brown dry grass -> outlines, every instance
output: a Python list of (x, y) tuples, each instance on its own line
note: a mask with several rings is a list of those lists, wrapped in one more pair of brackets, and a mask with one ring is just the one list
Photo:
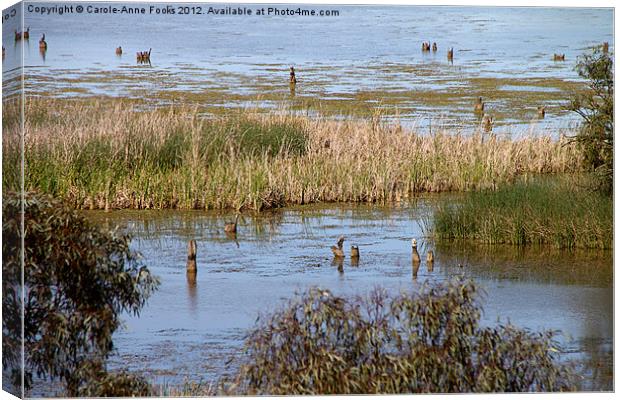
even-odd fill
[[(131, 103), (117, 100), (102, 101), (30, 100), (26, 108), (26, 190), (38, 189), (67, 199), (79, 208), (245, 208), (258, 210), (285, 205), (319, 202), (385, 202), (405, 200), (419, 192), (466, 191), (491, 188), (525, 174), (555, 174), (577, 172), (582, 162), (574, 146), (551, 138), (533, 136), (515, 140), (481, 134), (465, 135), (443, 130), (430, 136), (382, 122), (380, 116), (368, 120), (311, 118), (280, 111), (268, 114), (245, 112), (212, 119), (203, 118), (195, 108), (176, 108), (145, 110)], [(18, 124), (10, 116), (15, 107), (9, 104), (4, 106), (5, 120), (3, 145), (5, 153), (3, 182), (7, 188), (16, 185), (15, 140)]]

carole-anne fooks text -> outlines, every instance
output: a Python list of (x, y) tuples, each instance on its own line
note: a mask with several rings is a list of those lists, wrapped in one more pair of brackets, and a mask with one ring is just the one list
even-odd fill
[(107, 15), (126, 14), (177, 15), (196, 15), (219, 16), (255, 16), (290, 17), (303, 16), (301, 17), (326, 16), (340, 16), (339, 10), (327, 9), (321, 10), (302, 8), (263, 7), (259, 8), (237, 7), (226, 6), (220, 7), (205, 7), (197, 5), (168, 5), (162, 4), (143, 6), (97, 5), (89, 4), (84, 6), (80, 4), (62, 5), (54, 5), (52, 6), (31, 4), (27, 6), (27, 12), (40, 15), (87, 14)]

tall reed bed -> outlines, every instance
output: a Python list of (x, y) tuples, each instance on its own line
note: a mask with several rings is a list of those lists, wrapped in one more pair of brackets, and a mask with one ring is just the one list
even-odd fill
[(479, 242), (491, 244), (503, 243), (516, 245), (537, 244), (549, 244), (559, 248), (588, 248), (611, 249), (613, 241), (613, 199), (609, 196), (583, 189), (578, 181), (565, 179), (549, 180), (538, 179), (521, 182), (492, 191), (470, 192), (460, 201), (444, 202), (436, 211), (434, 217), (434, 235), (441, 239), (472, 239)]
[[(406, 199), (419, 192), (464, 191), (491, 188), (525, 174), (567, 173), (579, 170), (580, 158), (574, 147), (547, 137), (532, 137), (516, 140), (481, 135), (467, 136), (445, 131), (428, 136), (404, 129), (398, 125), (382, 123), (380, 119), (338, 121), (298, 116), (284, 112), (261, 114), (239, 112), (223, 117), (203, 118), (197, 109), (179, 108), (139, 110), (137, 105), (123, 101), (76, 101), (31, 99), (26, 106), (26, 166), (25, 177), (27, 190), (36, 189), (64, 198), (79, 208), (109, 208), (262, 209), (286, 205), (319, 202), (384, 202)], [(10, 150), (4, 164), (3, 184), (12, 186), (17, 165)], [(7, 124), (5, 130), (15, 132), (17, 124)], [(5, 149), (15, 145), (8, 139), (2, 141)]]

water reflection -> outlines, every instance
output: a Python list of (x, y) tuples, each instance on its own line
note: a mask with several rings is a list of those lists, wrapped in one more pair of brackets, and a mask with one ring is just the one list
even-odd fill
[(344, 270), (344, 258), (342, 257), (334, 257), (332, 260), (331, 265), (337, 267), (338, 271), (342, 273)]
[(499, 279), (517, 281), (529, 281), (573, 285), (584, 285), (598, 287), (612, 287), (612, 270), (611, 252), (594, 250), (561, 250), (550, 247), (540, 246), (519, 247), (506, 245), (473, 245), (469, 243), (453, 243), (438, 245), (438, 257), (449, 273), (463, 265), (469, 273), (478, 277), (488, 279)]
[(583, 352), (584, 358), (580, 362), (576, 362), (576, 368), (584, 377), (581, 383), (581, 389), (596, 391), (601, 389), (610, 390), (613, 388), (614, 372), (613, 364), (614, 360), (613, 353), (613, 341), (609, 340), (591, 339), (579, 339), (577, 347), (585, 350)]
[(419, 261), (412, 260), (412, 275), (414, 280), (417, 280), (418, 272), (419, 271), (420, 263)]
[(189, 303), (189, 310), (192, 315), (196, 315), (198, 313), (197, 282), (197, 272), (187, 272), (187, 288)]
[(233, 241), (236, 245), (238, 249), (240, 246), (239, 242), (237, 239), (237, 233), (235, 232), (225, 232), (225, 234), (228, 240), (231, 241)]
[(434, 262), (435, 261), (428, 261), (427, 259), (427, 270), (430, 274), (431, 273), (433, 272)]

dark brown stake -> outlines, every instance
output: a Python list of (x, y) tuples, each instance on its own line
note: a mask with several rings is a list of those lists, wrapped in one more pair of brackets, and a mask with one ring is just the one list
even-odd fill
[(426, 258), (427, 263), (433, 263), (434, 261), (434, 254), (432, 250), (429, 250), (427, 254), (427, 260)]
[(46, 51), (47, 49), (47, 44), (45, 40), (45, 34), (43, 34), (42, 37), (39, 42), (39, 49), (42, 51)]
[(230, 233), (235, 234), (237, 233), (237, 225), (239, 217), (239, 214), (237, 214), (234, 222), (227, 222), (225, 225), (224, 229), (226, 233)]
[(412, 239), (411, 243), (412, 245), (412, 262), (419, 265), (420, 261), (421, 261), (420, 256), (417, 249), (417, 243), (416, 239)]
[(355, 245), (352, 245), (351, 248), (351, 266), (354, 267), (355, 267), (359, 266), (360, 255), (359, 251), (359, 247)]
[(477, 113), (480, 113), (484, 111), (484, 108), (485, 104), (482, 100), (482, 97), (478, 97), (478, 99), (477, 99), (474, 107), (474, 111)]
[(190, 276), (193, 274), (194, 281), (197, 273), (197, 269), (196, 258), (197, 248), (196, 241), (192, 239), (188, 243), (188, 250), (187, 267), (188, 281)]
[(492, 131), (493, 125), (493, 117), (487, 114), (484, 114), (482, 121), (482, 125), (484, 132), (489, 133)]
[(344, 255), (343, 244), (345, 238), (344, 236), (340, 236), (337, 242), (337, 246), (331, 246), (332, 254), (333, 252), (334, 257), (339, 258), (344, 258), (345, 254)]
[(360, 255), (359, 251), (359, 247), (355, 245), (352, 245), (351, 248), (351, 258), (353, 259), (357, 259), (359, 260)]
[(147, 51), (137, 52), (137, 62), (140, 63), (150, 63), (150, 59), (151, 51), (153, 49), (149, 49), (148, 53)]
[(190, 272), (188, 271), (186, 275), (187, 277), (187, 281), (189, 286), (192, 287), (196, 285), (197, 279), (196, 281), (197, 273), (198, 272)]

